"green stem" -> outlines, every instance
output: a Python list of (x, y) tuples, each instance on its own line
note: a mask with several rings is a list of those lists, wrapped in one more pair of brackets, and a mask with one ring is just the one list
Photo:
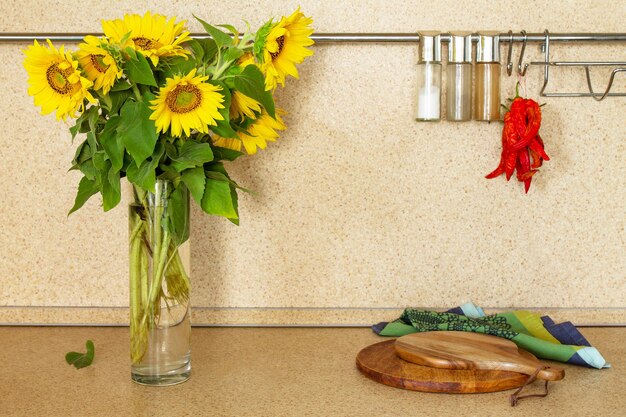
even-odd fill
[(189, 292), (190, 284), (189, 277), (186, 272), (178, 251), (178, 247), (172, 244), (168, 251), (170, 262), (168, 265), (166, 273), (166, 278), (169, 295), (176, 300), (179, 304), (183, 304), (189, 300)]
[(141, 265), (140, 255), (141, 247), (140, 242), (137, 238), (131, 244), (129, 261), (130, 265), (130, 295), (131, 321), (135, 324), (137, 324), (139, 315), (139, 309), (141, 305), (140, 296), (141, 298), (140, 289), (140, 284), (139, 277), (141, 273), (140, 269)]
[(140, 219), (138, 215), (134, 215), (138, 218), (130, 234), (130, 239), (128, 240), (132, 243), (137, 237), (139, 233), (142, 229), (144, 225), (144, 222)]
[(148, 309), (148, 263), (149, 263), (147, 251), (144, 247), (140, 254), (141, 275), (140, 279), (141, 297), (142, 305), (144, 310)]
[[(163, 247), (160, 251), (156, 264), (155, 272), (153, 276), (152, 284), (150, 290), (150, 295), (148, 301), (152, 311), (155, 311), (160, 307), (156, 304), (162, 291), (162, 286), (165, 266), (167, 261), (167, 251)], [(169, 232), (165, 231), (163, 241), (161, 246), (166, 248), (170, 242)]]
[(130, 275), (130, 313), (131, 317), (130, 324), (131, 346), (131, 359), (132, 363), (139, 363), (145, 352), (146, 345), (145, 344), (146, 337), (144, 327), (141, 320), (142, 312), (142, 293), (140, 281), (143, 270), (142, 263), (142, 254), (143, 250), (142, 243), (142, 239), (140, 233), (143, 228), (144, 222), (137, 216), (135, 216), (136, 223), (134, 228), (138, 232), (132, 234), (133, 237), (130, 243), (129, 263)]
[[(153, 274), (148, 297), (148, 307), (146, 311), (155, 312), (159, 306), (156, 303), (162, 291), (162, 285), (165, 265), (167, 261), (167, 249), (170, 243), (170, 235), (168, 229), (162, 227), (162, 220), (164, 209), (163, 205), (157, 205), (155, 209), (154, 220), (155, 218), (153, 248), (154, 246), (153, 259)], [(160, 199), (157, 197), (157, 201)]]
[(138, 102), (139, 102), (143, 101), (141, 93), (139, 90), (139, 89), (135, 83), (131, 83), (132, 89)]

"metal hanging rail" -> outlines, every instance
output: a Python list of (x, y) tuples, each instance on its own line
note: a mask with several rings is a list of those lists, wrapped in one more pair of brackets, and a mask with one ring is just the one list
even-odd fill
[[(528, 33), (523, 30), (519, 33), (508, 32), (499, 34), (500, 43), (509, 43), (506, 66), (506, 72), (510, 77), (513, 68), (512, 57), (512, 48), (514, 42), (521, 42), (522, 46), (517, 65), (517, 75), (525, 76), (529, 63), (522, 65), (524, 53), (528, 42), (540, 43), (545, 57), (543, 62), (531, 62), (530, 65), (539, 65), (544, 67), (544, 83), (540, 92), (541, 97), (590, 97), (599, 102), (607, 97), (626, 96), (624, 92), (610, 92), (613, 85), (616, 74), (626, 72), (625, 62), (611, 62), (607, 61), (599, 62), (573, 62), (551, 61), (549, 53), (550, 42), (626, 42), (626, 33), (550, 33), (546, 30), (542, 33)], [(330, 43), (417, 43), (421, 40), (419, 33), (314, 33), (311, 37), (317, 44)], [(549, 67), (576, 66), (584, 68), (586, 75), (588, 92), (546, 92), (549, 79)], [(35, 40), (43, 41), (47, 39), (58, 42), (81, 42), (86, 35), (102, 36), (102, 33), (0, 33), (0, 42), (31, 42)], [(595, 66), (611, 66), (615, 67), (611, 73), (607, 86), (603, 93), (598, 93), (593, 90), (591, 81), (590, 68)], [(441, 42), (450, 43), (450, 33), (441, 33)], [(192, 37), (201, 39), (211, 37), (205, 33), (192, 33)], [(478, 42), (478, 34), (471, 34), (472, 42)]]
[[(415, 43), (419, 42), (419, 35), (415, 33), (315, 33), (310, 37), (317, 43), (377, 43), (386, 42)], [(86, 35), (102, 36), (102, 33), (0, 33), (0, 42), (29, 42), (48, 39), (52, 41), (73, 42), (82, 41)], [(626, 41), (626, 33), (550, 33), (550, 42), (595, 42)], [(500, 42), (545, 42), (545, 33), (511, 34), (507, 33), (500, 34)], [(208, 38), (207, 33), (194, 33), (190, 35), (195, 38)], [(449, 35), (444, 33), (441, 37), (443, 42), (449, 42)], [(473, 34), (473, 41), (477, 40), (477, 36)]]

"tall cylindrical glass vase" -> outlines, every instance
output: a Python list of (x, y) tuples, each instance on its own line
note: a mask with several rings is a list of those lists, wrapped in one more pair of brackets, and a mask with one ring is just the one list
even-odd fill
[(190, 293), (189, 264), (189, 193), (182, 183), (177, 187), (170, 181), (156, 180), (154, 193), (134, 186), (134, 200), (129, 209), (130, 237), (129, 241), (131, 376), (135, 382), (147, 385), (171, 385), (183, 382), (189, 378), (191, 369), (190, 354), (190, 322), (189, 297)]

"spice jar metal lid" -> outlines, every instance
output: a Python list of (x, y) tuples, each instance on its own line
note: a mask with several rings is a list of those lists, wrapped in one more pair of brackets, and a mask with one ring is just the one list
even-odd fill
[(500, 62), (500, 37), (498, 32), (478, 32), (478, 40), (476, 50), (476, 62)]
[(448, 47), (448, 61), (454, 63), (472, 63), (472, 58), (471, 54), (472, 50), (472, 41), (471, 32), (450, 32), (450, 41)]
[(428, 31), (430, 32), (419, 32), (419, 62), (441, 62), (441, 32)]

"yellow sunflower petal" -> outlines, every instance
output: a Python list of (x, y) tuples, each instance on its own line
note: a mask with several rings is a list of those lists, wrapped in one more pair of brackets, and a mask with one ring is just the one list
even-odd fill
[(282, 18), (280, 22), (276, 23), (272, 28), (266, 39), (263, 52), (263, 62), (261, 69), (265, 76), (266, 84), (265, 86), (266, 90), (272, 90), (276, 88), (277, 84), (284, 86), (286, 76), (289, 75), (298, 79), (298, 74), (295, 64), (301, 64), (306, 57), (310, 56), (314, 53), (306, 47), (314, 43), (310, 36), (313, 32), (311, 25), (313, 21), (311, 18), (305, 16), (298, 8), (291, 16)]
[(107, 39), (100, 39), (93, 36), (88, 36), (84, 38), (84, 43), (79, 44), (79, 50), (75, 53), (75, 57), (83, 70), (87, 79), (93, 82), (95, 90), (101, 90), (106, 95), (118, 79), (122, 77), (123, 73), (117, 64), (114, 58), (104, 47), (108, 45)]
[(246, 117), (254, 119), (263, 110), (259, 102), (251, 98), (236, 90), (235, 90), (231, 97), (231, 106), (229, 112), (231, 119), (242, 119)]
[(247, 128), (247, 133), (242, 132), (238, 132), (238, 138), (233, 139), (225, 138), (215, 135), (212, 138), (212, 142), (217, 146), (223, 147), (236, 150), (241, 150), (242, 144), (248, 154), (252, 155), (257, 152), (257, 148), (264, 149), (267, 147), (267, 142), (274, 142), (279, 136), (277, 130), (285, 130), (286, 127), (279, 114), (284, 112), (278, 108), (276, 114), (276, 120), (263, 111), (260, 117), (252, 122)]
[(219, 112), (223, 107), (224, 96), (218, 92), (222, 88), (203, 82), (207, 80), (207, 76), (195, 76), (195, 69), (185, 76), (178, 76), (166, 79), (166, 85), (160, 89), (155, 100), (151, 101), (150, 109), (154, 111), (149, 118), (154, 121), (158, 132), (165, 132), (169, 129), (172, 137), (180, 137), (184, 131), (186, 136), (190, 136), (193, 129), (204, 133), (208, 133), (208, 126), (217, 124), (216, 120), (223, 120), (223, 116)]
[(130, 32), (130, 37), (125, 45), (137, 50), (150, 59), (155, 67), (158, 63), (160, 57), (173, 56), (186, 56), (190, 53), (180, 45), (189, 39), (189, 33), (185, 27), (186, 21), (175, 22), (176, 18), (172, 18), (168, 21), (165, 16), (147, 12), (144, 16), (136, 15), (125, 15), (123, 20), (118, 19), (110, 21), (103, 21), (102, 25), (105, 36), (113, 43), (119, 43), (126, 34)]
[(221, 147), (238, 151), (240, 151), (242, 146), (242, 141), (237, 138), (224, 138), (215, 134), (212, 138), (212, 141), (215, 146)]
[(83, 77), (78, 69), (78, 64), (69, 52), (65, 52), (63, 47), (57, 49), (48, 39), (48, 47), (41, 46), (36, 40), (25, 52), (24, 66), (28, 74), (28, 93), (34, 97), (34, 104), (42, 107), (42, 114), (48, 114), (56, 110), (56, 119), (63, 119), (76, 116), (77, 111), (82, 110), (85, 98), (90, 102), (95, 101), (88, 89), (93, 85), (91, 81)]

